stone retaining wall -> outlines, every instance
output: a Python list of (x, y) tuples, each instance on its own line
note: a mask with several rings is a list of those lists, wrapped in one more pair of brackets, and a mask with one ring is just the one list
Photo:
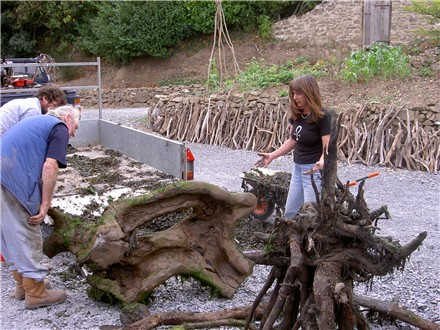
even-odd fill
[[(362, 45), (362, 12), (363, 0), (327, 0), (317, 6), (311, 11), (299, 17), (293, 16), (278, 22), (274, 24), (274, 34), (277, 39), (292, 43), (298, 47), (302, 46), (320, 48), (326, 52), (345, 52), (359, 49)], [(431, 29), (433, 26), (428, 20), (427, 16), (407, 11), (405, 7), (411, 4), (411, 1), (405, 0), (398, 1), (394, 0), (392, 3), (391, 44), (396, 45), (407, 45), (417, 37), (417, 30), (422, 29)]]

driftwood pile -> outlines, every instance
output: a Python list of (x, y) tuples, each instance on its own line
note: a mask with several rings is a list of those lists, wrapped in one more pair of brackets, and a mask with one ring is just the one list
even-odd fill
[[(232, 148), (259, 151), (270, 151), (279, 147), (288, 136), (288, 99), (250, 94), (225, 96), (212, 95), (207, 98), (202, 96), (185, 96), (169, 97), (161, 94), (159, 101), (148, 115), (150, 128), (166, 137), (183, 141), (220, 145)], [(392, 167), (435, 172), (440, 171), (440, 127), (438, 123), (440, 115), (430, 108), (410, 108), (394, 106), (385, 107), (371, 103), (343, 112), (341, 124), (341, 135), (338, 157), (349, 162), (358, 162), (368, 165), (380, 164)]]
[(423, 232), (410, 242), (402, 246), (390, 237), (381, 237), (376, 235), (377, 223), (380, 218), (389, 214), (385, 205), (374, 211), (369, 210), (364, 199), (363, 183), (361, 182), (356, 196), (351, 194), (347, 186), (338, 180), (336, 170), (336, 129), (334, 129), (324, 171), (322, 192), (319, 193), (311, 177), (319, 203), (306, 203), (293, 221), (277, 221), (273, 233), (267, 237), (267, 245), (265, 251), (256, 251), (245, 254), (255, 262), (273, 266), (269, 277), (252, 305), (223, 311), (204, 313), (178, 312), (168, 312), (149, 315), (123, 328), (128, 329), (152, 329), (161, 325), (182, 325), (186, 329), (217, 327), (221, 325), (243, 326), (249, 329), (351, 329), (369, 329), (368, 323), (360, 309), (361, 305), (389, 315), (424, 329), (439, 329), (438, 325), (418, 317), (412, 313), (397, 306), (365, 297), (361, 297), (353, 295), (353, 281), (370, 281), (376, 276), (384, 275), (404, 267), (406, 259), (421, 245), (427, 234)]
[(249, 94), (250, 95), (223, 97), (211, 96), (207, 99), (203, 97), (177, 97), (170, 100), (162, 97), (150, 114), (150, 123), (153, 130), (169, 138), (185, 141), (209, 144), (222, 145), (236, 149), (259, 150), (265, 150), (278, 147), (284, 141), (288, 133), (288, 114), (285, 110), (286, 103), (282, 105), (277, 98), (268, 98), (257, 99), (257, 95)]
[(360, 162), (366, 165), (378, 164), (398, 168), (405, 168), (413, 170), (424, 170), (430, 172), (437, 172), (440, 168), (440, 126), (435, 126), (433, 114), (425, 115), (425, 122), (429, 121), (433, 125), (422, 125), (418, 115), (420, 111), (423, 115), (424, 109), (409, 110), (403, 107), (391, 107), (385, 109), (370, 104), (362, 107), (356, 111), (343, 113), (339, 144), (338, 145), (338, 158), (350, 162)]

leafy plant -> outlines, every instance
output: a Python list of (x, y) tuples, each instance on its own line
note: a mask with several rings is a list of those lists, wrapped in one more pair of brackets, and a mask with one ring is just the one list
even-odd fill
[(430, 66), (429, 65), (425, 65), (420, 68), (418, 74), (423, 77), (430, 77), (434, 75), (434, 73)]
[(300, 65), (298, 64), (303, 64), (308, 62), (308, 58), (305, 56), (299, 56), (295, 58), (294, 63)]
[(143, 55), (152, 55), (158, 57), (167, 57), (170, 53), (169, 48), (190, 34), (190, 30), (181, 18), (185, 12), (183, 6), (170, 2), (123, 2), (103, 2), (97, 16), (93, 21), (91, 33), (83, 35), (82, 44), (83, 48), (96, 55), (100, 55), (114, 62), (128, 63), (132, 58)]
[(245, 70), (238, 75), (235, 80), (241, 90), (246, 90), (264, 88), (285, 84), (299, 76), (309, 74), (319, 77), (326, 74), (326, 70), (324, 62), (318, 62), (312, 65), (307, 61), (303, 62), (299, 65), (289, 62), (283, 65), (266, 65), (260, 61), (253, 60), (248, 65)]
[(378, 43), (365, 50), (359, 50), (352, 53), (349, 58), (344, 61), (343, 68), (340, 73), (343, 80), (350, 81), (367, 81), (375, 77), (379, 77), (385, 79), (396, 77), (407, 77), (410, 73), (410, 65), (408, 55), (404, 54), (402, 48), (390, 46)]
[(45, 52), (54, 57), (63, 55), (68, 51), (70, 51), (77, 46), (76, 40), (79, 34), (79, 30), (81, 26), (87, 26), (90, 18), (94, 16), (96, 12), (96, 3), (91, 1), (3, 1), (1, 5), (2, 56), (9, 56), (13, 57), (26, 56), (36, 56), (40, 52)]
[[(116, 1), (112, 2), (98, 2), (98, 14), (82, 32), (82, 48), (86, 51), (118, 63), (128, 63), (133, 57), (148, 55), (158, 57), (166, 57), (170, 55), (173, 48), (181, 41), (200, 34), (208, 34), (213, 32), (216, 8), (214, 1)], [(303, 1), (281, 1), (277, 2), (265, 1), (224, 1), (222, 6), (228, 29), (235, 30), (254, 31), (257, 27), (264, 37), (269, 36), (271, 31), (271, 20), (289, 15), (296, 7), (309, 8), (313, 2), (306, 1), (307, 5), (302, 6)]]
[[(1, 52), (4, 57), (34, 56), (40, 52), (45, 52), (56, 58), (64, 57), (73, 51), (81, 50), (101, 57), (117, 63), (127, 63), (134, 57), (147, 55), (159, 57), (169, 56), (173, 48), (180, 42), (194, 36), (213, 33), (216, 8), (215, 1), (200, 1), (191, 0), (187, 1), (2, 1), (1, 6)], [(224, 1), (222, 5), (228, 30), (254, 31), (258, 29), (263, 38), (270, 35), (271, 21), (292, 15), (294, 13), (302, 13), (313, 8), (317, 2), (307, 0), (303, 1)]]
[(265, 253), (269, 253), (273, 252), (274, 248), (273, 244), (270, 240), (264, 245), (263, 250)]
[(217, 91), (220, 87), (220, 77), (218, 69), (215, 61), (214, 59), (211, 63), (211, 66), (207, 83), (208, 90), (213, 91)]
[(268, 40), (272, 38), (272, 23), (270, 17), (269, 17), (265, 15), (262, 15), (258, 17), (258, 32), (260, 37), (265, 40)]

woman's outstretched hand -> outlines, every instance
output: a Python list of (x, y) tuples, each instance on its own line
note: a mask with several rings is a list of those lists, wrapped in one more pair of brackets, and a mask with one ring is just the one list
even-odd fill
[(258, 167), (265, 167), (267, 166), (273, 161), (274, 157), (272, 153), (261, 153), (261, 152), (257, 154), (262, 158), (256, 162), (255, 165)]

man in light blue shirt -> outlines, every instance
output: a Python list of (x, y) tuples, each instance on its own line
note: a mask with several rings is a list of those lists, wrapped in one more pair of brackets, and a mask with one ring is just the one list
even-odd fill
[(12, 100), (3, 105), (0, 109), (0, 137), (11, 127), (23, 119), (29, 117), (37, 115), (46, 114), (49, 108), (54, 108), (66, 104), (66, 100), (65, 93), (59, 88), (53, 85), (47, 85), (40, 88), (36, 97)]

